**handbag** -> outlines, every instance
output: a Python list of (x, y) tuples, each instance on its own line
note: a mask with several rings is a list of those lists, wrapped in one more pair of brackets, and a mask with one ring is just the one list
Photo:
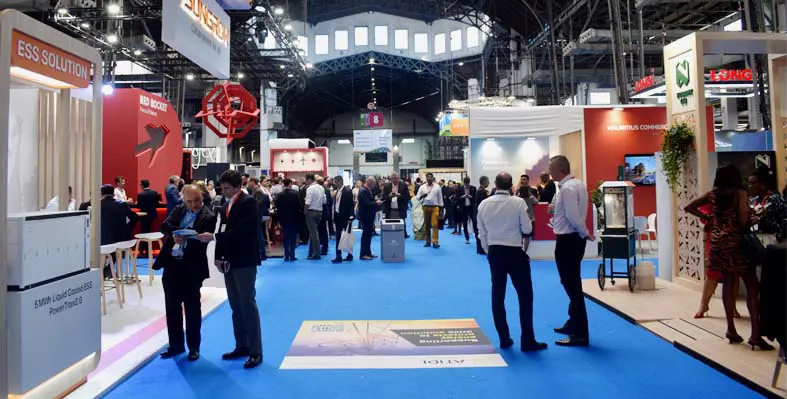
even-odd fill
[(346, 230), (342, 231), (339, 241), (338, 249), (345, 252), (352, 253), (354, 245), (355, 240), (355, 236), (352, 232), (352, 221), (350, 221)]
[(743, 257), (748, 264), (754, 266), (762, 264), (764, 259), (765, 247), (754, 232), (748, 230), (743, 233), (741, 244), (741, 249)]

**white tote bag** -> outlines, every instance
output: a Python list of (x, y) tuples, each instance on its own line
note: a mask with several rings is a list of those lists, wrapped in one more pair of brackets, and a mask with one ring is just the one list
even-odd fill
[(339, 243), (338, 249), (348, 253), (352, 253), (354, 245), (355, 240), (355, 236), (352, 232), (352, 225), (350, 224), (347, 230), (342, 231)]

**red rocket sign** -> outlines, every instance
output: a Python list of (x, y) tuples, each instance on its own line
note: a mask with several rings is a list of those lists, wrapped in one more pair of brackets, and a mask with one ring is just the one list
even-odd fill
[(195, 117), (202, 118), (205, 125), (218, 136), (227, 139), (227, 145), (235, 139), (244, 137), (258, 122), (260, 113), (255, 96), (251, 94), (241, 85), (237, 83), (228, 83), (215, 86), (203, 100), (202, 109)]

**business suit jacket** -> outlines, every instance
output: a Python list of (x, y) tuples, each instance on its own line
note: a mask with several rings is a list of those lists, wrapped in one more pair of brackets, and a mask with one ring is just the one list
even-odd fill
[(160, 202), (160, 194), (152, 189), (148, 189), (141, 191), (138, 195), (137, 202), (137, 206), (141, 212), (147, 213), (147, 216), (143, 217), (143, 219), (150, 220), (155, 220), (157, 213), (157, 208)]
[[(164, 268), (165, 281), (172, 277), (181, 282), (185, 281), (199, 284), (210, 276), (207, 252), (208, 244), (193, 239), (189, 240), (184, 250), (182, 259), (176, 259), (170, 254), (175, 241), (171, 238), (173, 232), (179, 230), (181, 221), (187, 210), (185, 204), (178, 205), (162, 224), (161, 230), (167, 239), (156, 261), (154, 269)], [(199, 233), (214, 232), (217, 221), (215, 214), (204, 204), (194, 222), (192, 229)]]
[(475, 199), (475, 209), (477, 210), (480, 203), (484, 200), (489, 197), (489, 190), (482, 187), (480, 187), (476, 190)]
[(365, 223), (373, 223), (375, 218), (378, 207), (374, 197), (374, 193), (365, 186), (360, 189), (358, 196), (358, 216), (361, 221)]
[(297, 225), (299, 220), (299, 216), (303, 214), (303, 206), (298, 192), (293, 189), (285, 189), (277, 195), (275, 200), (276, 216), (279, 223), (283, 225)]
[(538, 198), (539, 196), (539, 202), (546, 202), (551, 203), (553, 199), (556, 194), (556, 183), (553, 181), (549, 181), (543, 189), (539, 189)]
[[(398, 192), (400, 195), (396, 199), (398, 203), (398, 210), (403, 217), (406, 218), (407, 209), (410, 202), (410, 194), (409, 189), (404, 181), (400, 181), (398, 185)], [(383, 190), (383, 202), (382, 206), (384, 215), (390, 215), (391, 211), (391, 205), (394, 198), (391, 195), (393, 188), (393, 183), (387, 183)]]
[(138, 217), (127, 204), (116, 201), (113, 197), (106, 197), (101, 200), (101, 245), (111, 244), (131, 240), (131, 234), (130, 225), (127, 221), (127, 218), (131, 223), (135, 223)]
[[(335, 214), (335, 221), (347, 221), (353, 216), (355, 204), (354, 203), (354, 198), (352, 188), (348, 186), (343, 186), (341, 189), (341, 201), (339, 205), (339, 212)], [(335, 205), (333, 208), (335, 213)], [(338, 198), (338, 192), (337, 195)]]
[(259, 213), (261, 217), (270, 216), (270, 204), (271, 206), (270, 196), (263, 192), (261, 189), (258, 188), (251, 193), (250, 193), (257, 203)]
[(168, 215), (179, 205), (183, 202), (178, 189), (176, 185), (170, 184), (165, 188), (165, 193), (167, 204), (167, 213)]
[(220, 212), (221, 221), (219, 231), (215, 236), (216, 242), (215, 259), (229, 261), (231, 269), (254, 267), (260, 265), (259, 233), (261, 235), (261, 220), (257, 203), (250, 195), (241, 192), (227, 215), (226, 211), (231, 199), (227, 199)]

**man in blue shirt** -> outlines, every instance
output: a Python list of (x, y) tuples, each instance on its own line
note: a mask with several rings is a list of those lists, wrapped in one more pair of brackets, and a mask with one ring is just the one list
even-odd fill
[(169, 178), (169, 184), (166, 188), (165, 193), (167, 204), (167, 216), (169, 216), (175, 208), (183, 202), (178, 189), (178, 185), (180, 178), (174, 175)]

